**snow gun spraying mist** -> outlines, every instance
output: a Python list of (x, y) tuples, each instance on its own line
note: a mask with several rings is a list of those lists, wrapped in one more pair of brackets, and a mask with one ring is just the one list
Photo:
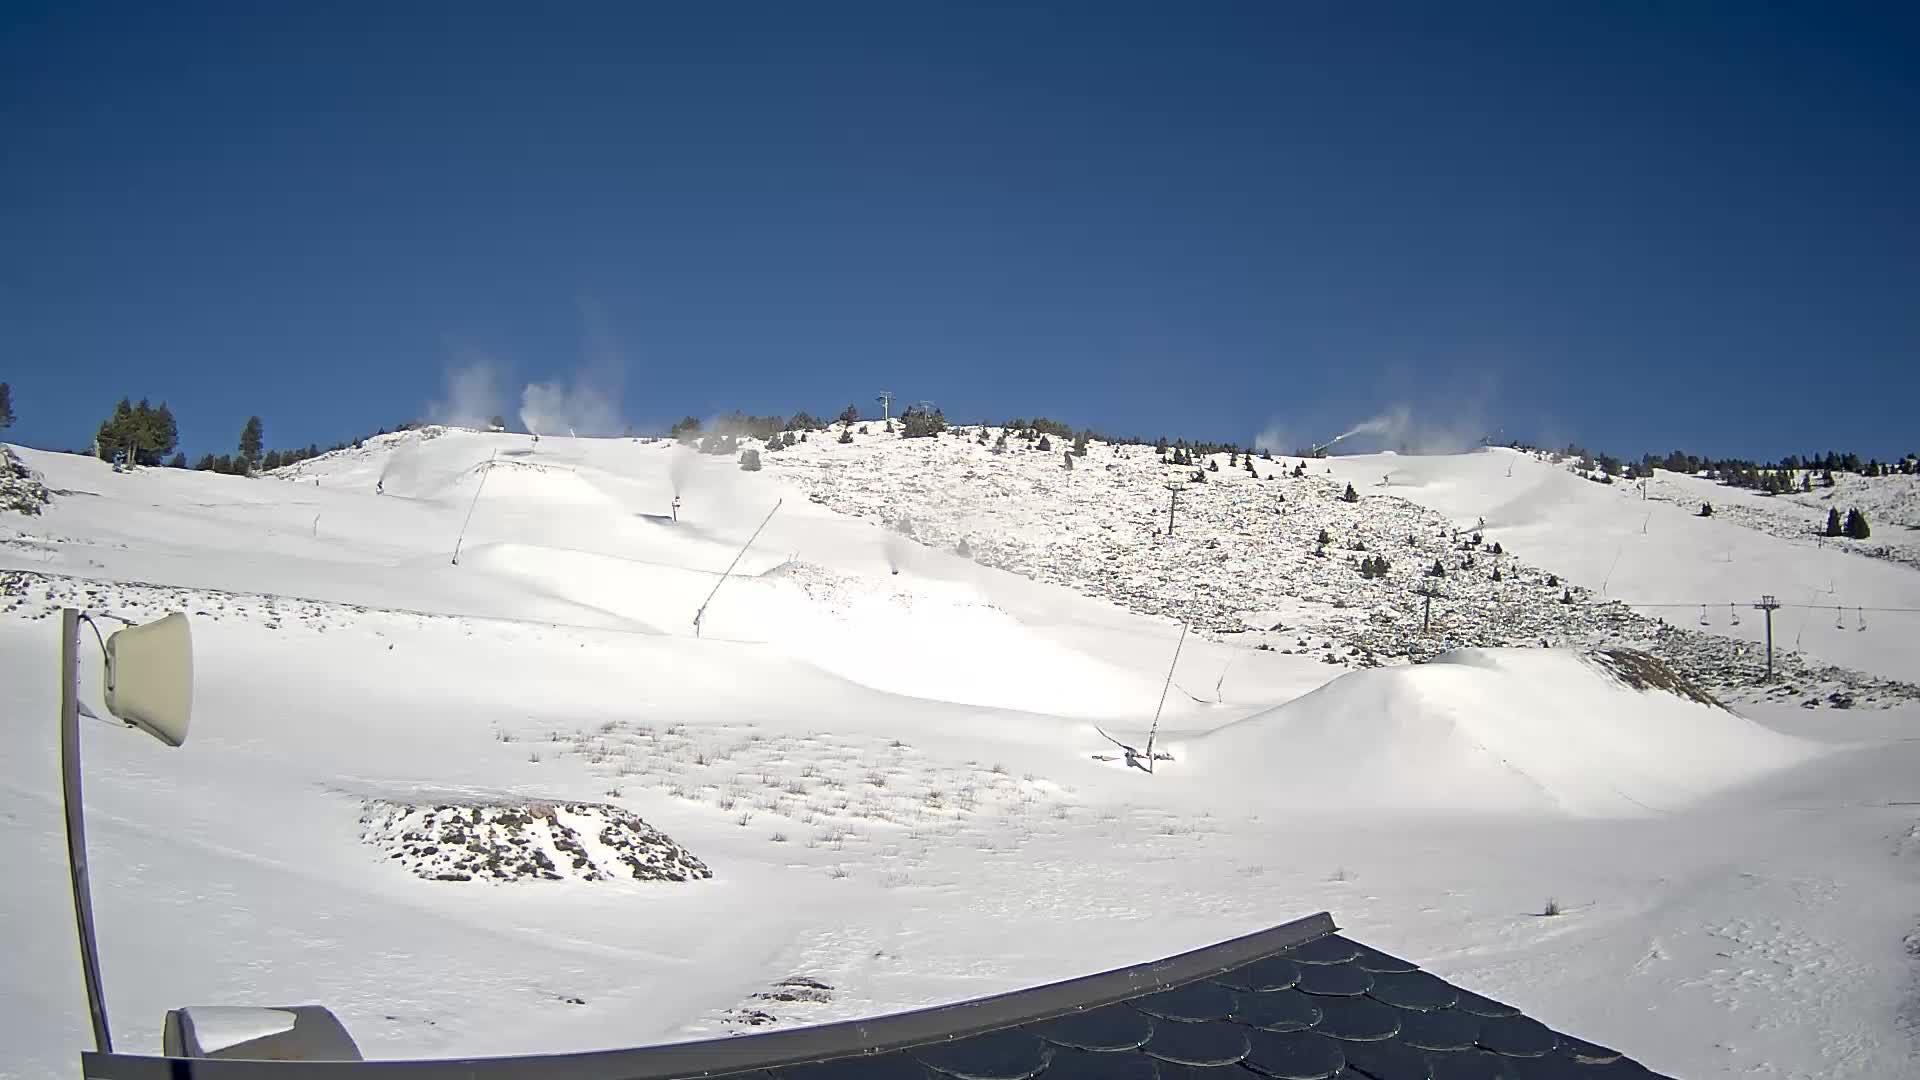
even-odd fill
[(1365, 421), (1323, 443), (1312, 445), (1308, 455), (1316, 458), (1325, 457), (1332, 447), (1347, 439), (1362, 435), (1373, 435), (1390, 436), (1396, 432), (1405, 432), (1411, 418), (1407, 410), (1400, 409), (1389, 413), (1381, 414)]
[(695, 456), (693, 451), (684, 447), (676, 447), (670, 453), (668, 472), (673, 494), (671, 508), (673, 520), (677, 522), (683, 494), (691, 487), (695, 474)]

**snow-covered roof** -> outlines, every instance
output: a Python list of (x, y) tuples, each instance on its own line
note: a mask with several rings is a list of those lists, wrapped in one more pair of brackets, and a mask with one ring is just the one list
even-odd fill
[[(1341, 936), (1326, 912), (1173, 957), (1016, 992), (884, 1017), (753, 1035), (626, 1050), (532, 1057), (293, 1066), (303, 1075), (428, 1078), (457, 1076), (479, 1080), (547, 1076), (600, 1080), (667, 1080), (700, 1076), (763, 1080), (1062, 1080), (1184, 1077), (1409, 1080), (1457, 1077), (1516, 1078), (1611, 1078), (1656, 1076), (1615, 1051), (1552, 1030), (1508, 1005), (1455, 986), (1406, 961)], [(130, 1080), (177, 1075), (163, 1059), (88, 1054), (86, 1075), (97, 1080)], [(270, 1076), (286, 1069), (282, 1063), (212, 1062), (206, 1077)]]

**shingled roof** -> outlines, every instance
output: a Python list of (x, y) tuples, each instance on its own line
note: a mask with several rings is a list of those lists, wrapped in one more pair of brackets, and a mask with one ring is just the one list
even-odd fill
[[(1167, 959), (1013, 993), (868, 1020), (637, 1049), (538, 1057), (294, 1065), (301, 1075), (431, 1078), (460, 1076), (480, 1080), (535, 1076), (568, 1080), (668, 1080), (693, 1077), (763, 1080), (1159, 1080), (1261, 1076), (1301, 1080), (1608, 1080), (1656, 1076), (1618, 1052), (1553, 1031), (1510, 1006), (1452, 985), (1404, 960), (1349, 940), (1324, 913)], [(293, 1063), (186, 1061), (88, 1054), (86, 1076), (101, 1079), (256, 1077)]]

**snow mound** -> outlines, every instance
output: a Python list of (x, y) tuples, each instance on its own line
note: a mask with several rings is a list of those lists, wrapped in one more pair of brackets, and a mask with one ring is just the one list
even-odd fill
[(593, 883), (628, 876), (641, 881), (687, 881), (713, 877), (710, 870), (688, 851), (632, 813), (605, 803), (553, 802), (416, 805), (375, 800), (366, 803), (362, 817), (362, 841), (383, 850), (417, 876), (430, 880), (506, 882), (571, 878)]
[(1262, 799), (1291, 809), (1337, 813), (1409, 811), (1616, 817), (1671, 811), (1816, 754), (1812, 744), (1773, 732), (1716, 704), (1647, 656), (1622, 650), (1597, 658), (1563, 650), (1473, 649), (1448, 652), (1430, 663), (1349, 673), (1314, 692), (1172, 749), (1186, 771), (1212, 785), (1242, 780)]
[(477, 479), (484, 474), (485, 481), (484, 496), (492, 504), (514, 501), (536, 505), (555, 504), (588, 507), (613, 507), (613, 499), (569, 466), (505, 458), (481, 462), (452, 480), (436, 493), (436, 497), (449, 498), (459, 495), (471, 496)]

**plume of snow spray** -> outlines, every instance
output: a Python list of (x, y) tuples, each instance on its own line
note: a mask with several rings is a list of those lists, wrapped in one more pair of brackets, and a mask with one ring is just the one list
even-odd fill
[(688, 448), (676, 446), (669, 453), (668, 472), (674, 495), (678, 497), (690, 489), (695, 473), (695, 452)]
[(913, 532), (913, 524), (910, 518), (903, 514), (883, 539), (883, 553), (891, 572), (897, 576), (906, 564), (911, 550), (910, 538)]
[(460, 365), (447, 368), (443, 376), (443, 397), (427, 404), (426, 418), (436, 424), (484, 429), (493, 417), (503, 412), (505, 367), (487, 355), (469, 350), (462, 350)]

